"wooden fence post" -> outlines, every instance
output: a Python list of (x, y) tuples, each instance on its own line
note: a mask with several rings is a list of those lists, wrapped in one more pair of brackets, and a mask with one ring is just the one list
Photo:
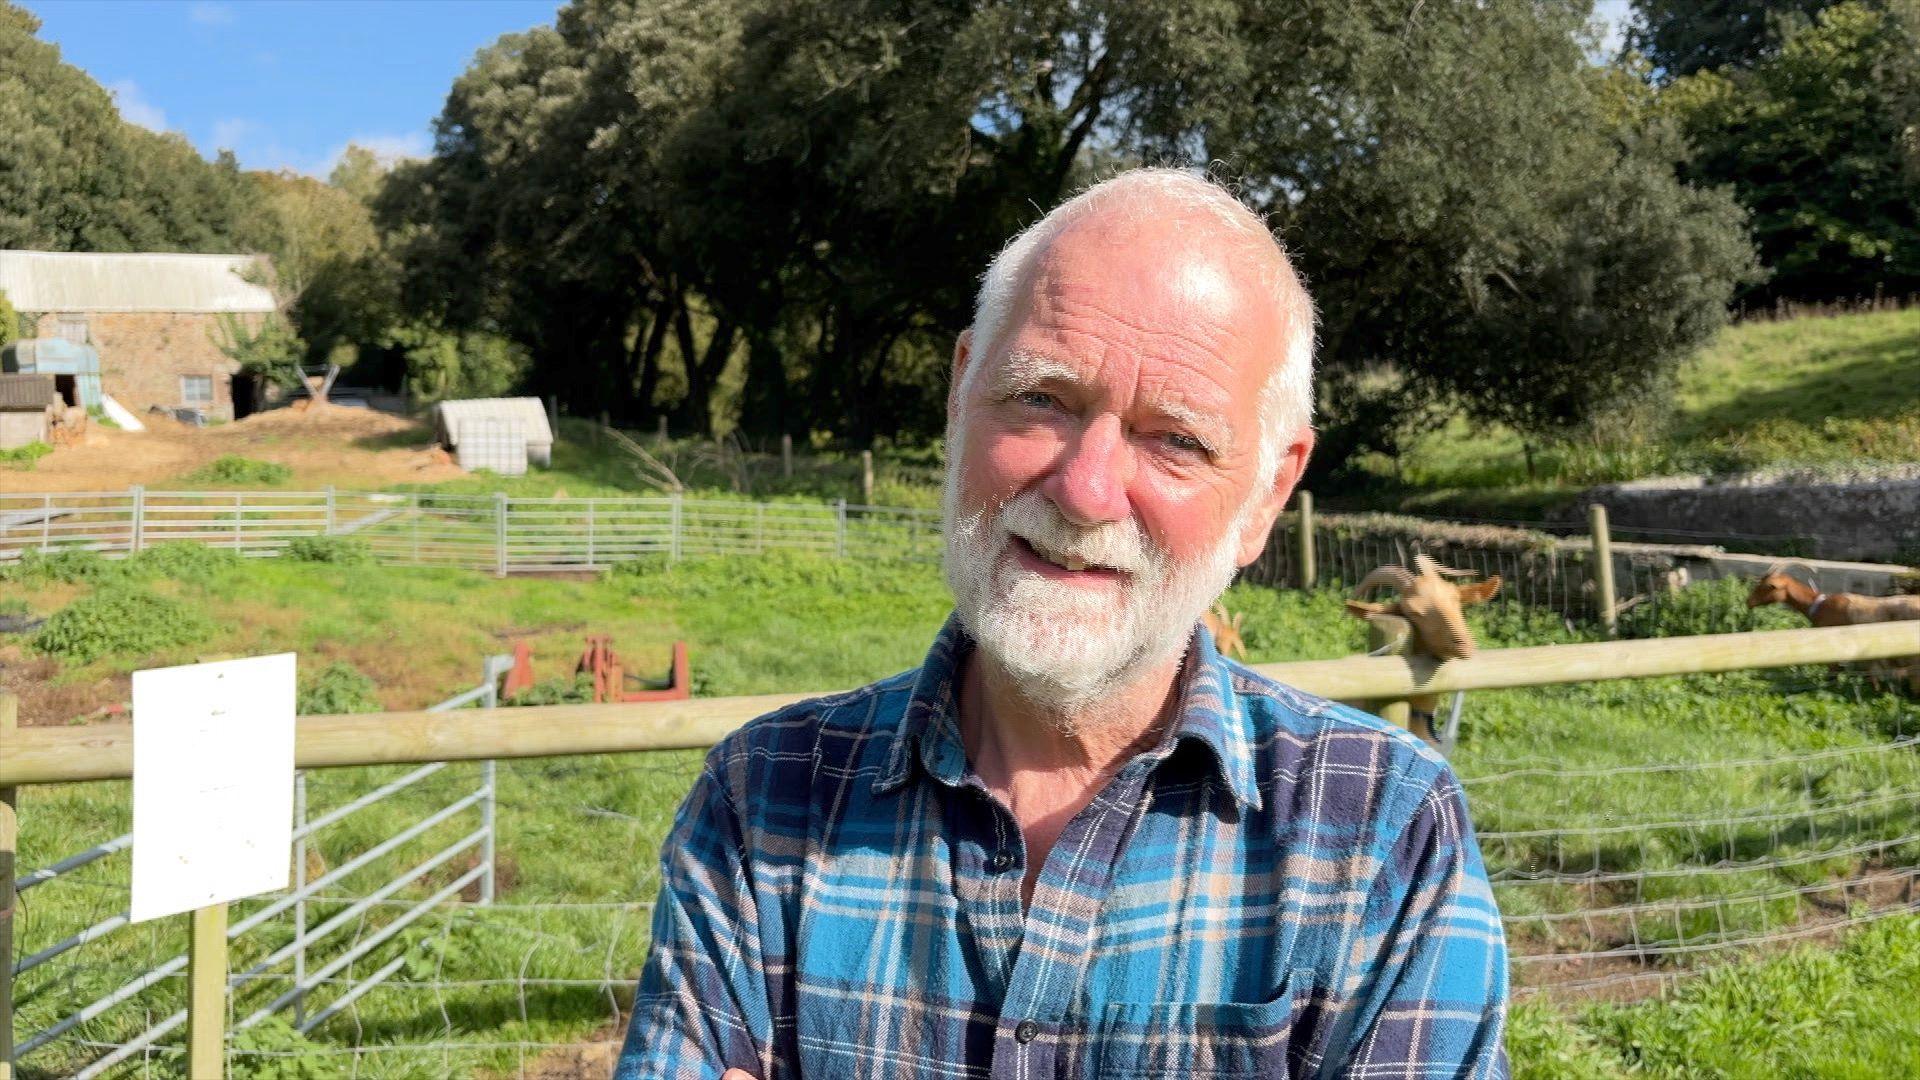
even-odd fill
[(1300, 490), (1296, 494), (1298, 525), (1297, 538), (1297, 564), (1299, 579), (1299, 587), (1303, 590), (1311, 590), (1317, 584), (1316, 550), (1314, 534), (1315, 526), (1313, 497), (1309, 491)]
[(324, 535), (332, 535), (336, 528), (337, 521), (336, 498), (336, 490), (334, 485), (327, 485), (325, 489), (325, 516)]
[[(12, 1080), (13, 1038), (13, 928), (18, 830), (17, 809), (17, 787), (0, 787), (0, 1080)], [(17, 699), (12, 694), (0, 692), (0, 749), (9, 741), (16, 725)]]
[(873, 506), (874, 470), (873, 455), (870, 449), (861, 452), (862, 470), (862, 505)]
[(792, 434), (783, 433), (781, 437), (781, 447), (783, 478), (792, 479)]
[(670, 561), (677, 561), (682, 553), (683, 508), (681, 492), (674, 492), (671, 497), (671, 508), (669, 550)]
[(188, 967), (189, 997), (188, 1075), (194, 1080), (218, 1080), (225, 1076), (224, 1049), (228, 963), (227, 933), (228, 911), (226, 903), (217, 903), (193, 911)]
[(841, 557), (846, 556), (847, 526), (847, 500), (841, 499), (836, 501), (836, 556)]
[(1609, 636), (1617, 634), (1618, 611), (1607, 508), (1602, 503), (1592, 503), (1589, 507), (1595, 598), (1602, 624)]
[(668, 441), (668, 419), (665, 414), (661, 414), (657, 420), (657, 432), (658, 440), (663, 444)]
[(131, 485), (129, 491), (131, 498), (131, 522), (130, 549), (132, 553), (139, 553), (143, 548), (143, 531), (145, 502), (143, 485)]

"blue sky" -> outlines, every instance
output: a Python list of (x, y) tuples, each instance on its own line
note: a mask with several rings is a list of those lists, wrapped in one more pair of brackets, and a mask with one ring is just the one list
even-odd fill
[[(294, 170), (324, 176), (349, 141), (389, 155), (423, 155), (431, 148), (430, 126), (452, 81), (477, 50), (502, 34), (551, 22), (560, 0), (21, 0), (42, 21), (41, 38), (59, 45), (64, 57), (111, 90), (125, 118), (152, 129), (181, 132), (206, 155), (231, 148), (245, 168)], [(1606, 46), (1616, 47), (1630, 0), (1597, 0), (1595, 16), (1608, 27)]]
[(552, 22), (559, 0), (303, 0), (20, 0), (43, 23), (39, 37), (60, 46), (64, 60), (81, 68), (113, 93), (124, 117), (151, 129), (181, 132), (208, 157), (221, 148), (232, 149), (246, 168), (288, 168), (323, 176), (350, 140), (388, 154), (424, 155), (431, 147), (431, 125), (453, 80), (479, 48), (508, 32)]

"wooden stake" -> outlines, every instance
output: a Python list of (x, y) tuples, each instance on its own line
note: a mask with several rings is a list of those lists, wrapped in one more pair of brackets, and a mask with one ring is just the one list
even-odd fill
[(221, 1080), (224, 1076), (224, 1051), (228, 962), (227, 932), (228, 912), (225, 902), (198, 909), (193, 912), (188, 966), (189, 1000), (188, 1074), (191, 1080)]
[(781, 434), (781, 448), (783, 477), (790, 480), (792, 476), (792, 434)]
[(862, 504), (869, 506), (873, 505), (874, 471), (873, 455), (871, 450), (863, 450), (861, 454), (862, 468)]
[(1604, 504), (1594, 503), (1589, 508), (1595, 594), (1601, 623), (1609, 636), (1617, 635), (1618, 609), (1610, 541), (1610, 533), (1607, 510)]
[(1299, 587), (1303, 590), (1311, 590), (1316, 586), (1317, 580), (1314, 509), (1312, 492), (1301, 490), (1296, 493), (1298, 521), (1296, 541)]

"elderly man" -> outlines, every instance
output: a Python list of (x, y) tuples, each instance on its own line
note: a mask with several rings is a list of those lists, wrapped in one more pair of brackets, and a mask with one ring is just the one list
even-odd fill
[(974, 324), (957, 342), (950, 396), (946, 574), (957, 605), (919, 670), (756, 719), (713, 750), (665, 845), (663, 885), (618, 1078), (1331, 1076), (1364, 1078), (1504, 1075), (1505, 951), (1495, 908), (1455, 776), (1421, 741), (1374, 718), (1271, 682), (1222, 658), (1196, 623), (1237, 570), (1257, 557), (1311, 450), (1311, 302), (1263, 223), (1217, 186), (1175, 170), (1138, 170), (1098, 185), (1061, 206), (1010, 244), (985, 274)]

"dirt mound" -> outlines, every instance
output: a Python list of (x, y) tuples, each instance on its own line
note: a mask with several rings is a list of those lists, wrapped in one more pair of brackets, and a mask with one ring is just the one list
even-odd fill
[(314, 490), (326, 485), (355, 488), (403, 483), (435, 483), (466, 476), (444, 453), (435, 453), (433, 429), (426, 423), (369, 409), (321, 405), (305, 410), (277, 409), (231, 423), (198, 428), (155, 414), (141, 418), (148, 430), (134, 433), (93, 425), (82, 445), (57, 449), (28, 470), (0, 469), (0, 492), (71, 492), (123, 490), (132, 484), (166, 485), (223, 455), (234, 454), (289, 466), (296, 473), (289, 485)]
[(265, 432), (325, 435), (331, 437), (379, 438), (408, 433), (418, 433), (423, 442), (432, 440), (431, 430), (425, 425), (411, 419), (364, 408), (319, 404), (300, 410), (285, 408), (258, 413), (232, 424), (209, 430), (212, 435), (242, 438)]

